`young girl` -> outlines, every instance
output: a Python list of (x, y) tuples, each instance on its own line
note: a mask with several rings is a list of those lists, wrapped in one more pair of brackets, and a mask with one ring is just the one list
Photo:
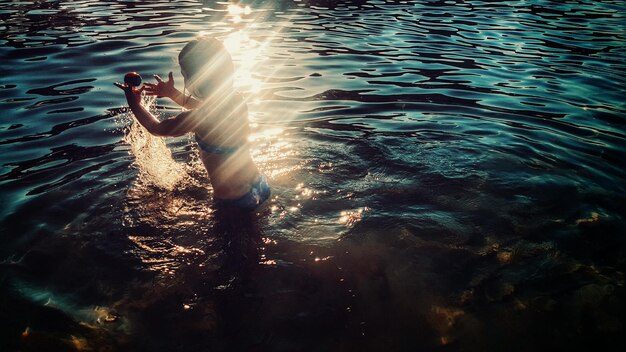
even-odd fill
[[(204, 37), (190, 42), (183, 48), (178, 57), (182, 75), (185, 81), (185, 87), (191, 94), (182, 93), (174, 87), (174, 80), (171, 71), (167, 81), (163, 81), (159, 76), (155, 75), (156, 83), (147, 83), (139, 89), (126, 84), (115, 83), (116, 86), (124, 90), (129, 106), (138, 121), (152, 134), (158, 136), (179, 136), (193, 131), (199, 148), (202, 161), (209, 175), (214, 191), (214, 204), (220, 208), (237, 208), (249, 211), (253, 210), (270, 197), (270, 190), (266, 177), (261, 174), (251, 157), (248, 144), (249, 126), (247, 116), (247, 107), (243, 99), (233, 88), (233, 76), (234, 70), (231, 57), (221, 43), (214, 38)], [(141, 104), (141, 95), (144, 90), (149, 95), (169, 98), (184, 108), (190, 109), (174, 117), (160, 121)]]

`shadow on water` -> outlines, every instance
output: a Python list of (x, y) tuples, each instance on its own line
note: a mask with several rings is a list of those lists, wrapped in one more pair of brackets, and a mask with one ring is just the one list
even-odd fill
[[(62, 235), (41, 229), (31, 234), (25, 233), (16, 248), (3, 248), (10, 256), (2, 262), (0, 317), (2, 321), (2, 350), (50, 351), (85, 350), (97, 345), (99, 349), (148, 351), (157, 350), (226, 350), (252, 340), (240, 341), (240, 322), (247, 320), (250, 308), (246, 296), (260, 261), (261, 235), (256, 214), (207, 210), (211, 215), (204, 218), (195, 216), (203, 224), (191, 224), (184, 219), (154, 228), (147, 222), (110, 231), (112, 218), (99, 219), (93, 214), (84, 219), (86, 225), (79, 230), (91, 233), (88, 239), (78, 236), (71, 224)], [(3, 233), (15, 233), (14, 228), (26, 229), (18, 213), (2, 224)], [(161, 211), (149, 206), (142, 209), (158, 216)], [(38, 204), (30, 204), (19, 210), (28, 213)], [(156, 208), (167, 202), (151, 202)], [(103, 303), (94, 307), (94, 301)]]
[(250, 288), (261, 261), (262, 234), (260, 227), (264, 215), (211, 209), (208, 190), (188, 181), (171, 189), (156, 187), (139, 171), (133, 187), (127, 190), (105, 187), (80, 198), (63, 186), (55, 191), (49, 191), (23, 204), (0, 224), (0, 239), (5, 245), (1, 248), (0, 307), (2, 350), (47, 351), (90, 350), (94, 346), (106, 350), (232, 350), (230, 346), (248, 345), (252, 339), (241, 341), (241, 322), (248, 321)]
[[(128, 228), (130, 240), (137, 246), (133, 251), (140, 257), (145, 268), (155, 273), (154, 281), (140, 293), (140, 297), (129, 297), (128, 301), (118, 303), (122, 313), (127, 311), (134, 324), (133, 335), (146, 337), (130, 340), (129, 347), (135, 350), (232, 350), (237, 346), (253, 346), (254, 339), (242, 339), (242, 330), (250, 317), (254, 303), (254, 279), (260, 264), (262, 236), (259, 224), (261, 220), (257, 214), (243, 213), (235, 211), (209, 210), (210, 214), (197, 227), (185, 221), (160, 228), (158, 237), (143, 236), (140, 240), (136, 233), (148, 233), (156, 229), (144, 226)], [(152, 336), (161, 336), (157, 340)]]

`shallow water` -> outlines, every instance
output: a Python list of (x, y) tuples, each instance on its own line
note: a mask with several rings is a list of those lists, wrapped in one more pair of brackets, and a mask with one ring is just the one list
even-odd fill
[[(86, 1), (6, 2), (0, 3), (0, 110), (0, 350), (291, 351), (399, 351), (606, 350), (623, 348), (626, 319), (624, 278), (626, 161), (626, 4), (621, 1), (245, 1), (240, 4), (209, 1)], [(130, 71), (164, 75), (173, 70), (177, 82), (183, 82), (174, 59), (184, 43), (201, 33), (215, 35), (226, 43), (238, 67), (237, 85), (247, 99), (254, 132), (251, 138), (254, 158), (273, 184), (273, 197), (266, 210), (234, 223), (212, 209), (211, 193), (192, 138), (152, 138), (125, 112), (123, 94), (111, 84)], [(150, 106), (160, 116), (174, 115), (181, 110), (161, 99)]]

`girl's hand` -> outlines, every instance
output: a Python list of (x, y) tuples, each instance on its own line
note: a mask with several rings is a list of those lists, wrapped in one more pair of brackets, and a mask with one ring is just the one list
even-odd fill
[(129, 84), (116, 82), (113, 84), (125, 92), (126, 97), (129, 104), (130, 105), (133, 103), (141, 104), (141, 93), (144, 91), (145, 87), (137, 88), (127, 85)]
[(176, 92), (174, 85), (174, 81), (172, 72), (170, 72), (168, 76), (168, 80), (164, 81), (157, 75), (153, 75), (157, 82), (156, 84), (150, 83), (145, 83), (144, 86), (146, 89), (146, 94), (152, 96), (172, 98)]

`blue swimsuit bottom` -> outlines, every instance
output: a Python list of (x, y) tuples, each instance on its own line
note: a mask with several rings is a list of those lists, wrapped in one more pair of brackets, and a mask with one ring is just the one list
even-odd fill
[(261, 175), (258, 181), (253, 185), (248, 193), (237, 199), (226, 199), (214, 198), (214, 204), (220, 208), (235, 208), (247, 211), (253, 211), (260, 205), (270, 197), (271, 191), (267, 179), (264, 175)]

